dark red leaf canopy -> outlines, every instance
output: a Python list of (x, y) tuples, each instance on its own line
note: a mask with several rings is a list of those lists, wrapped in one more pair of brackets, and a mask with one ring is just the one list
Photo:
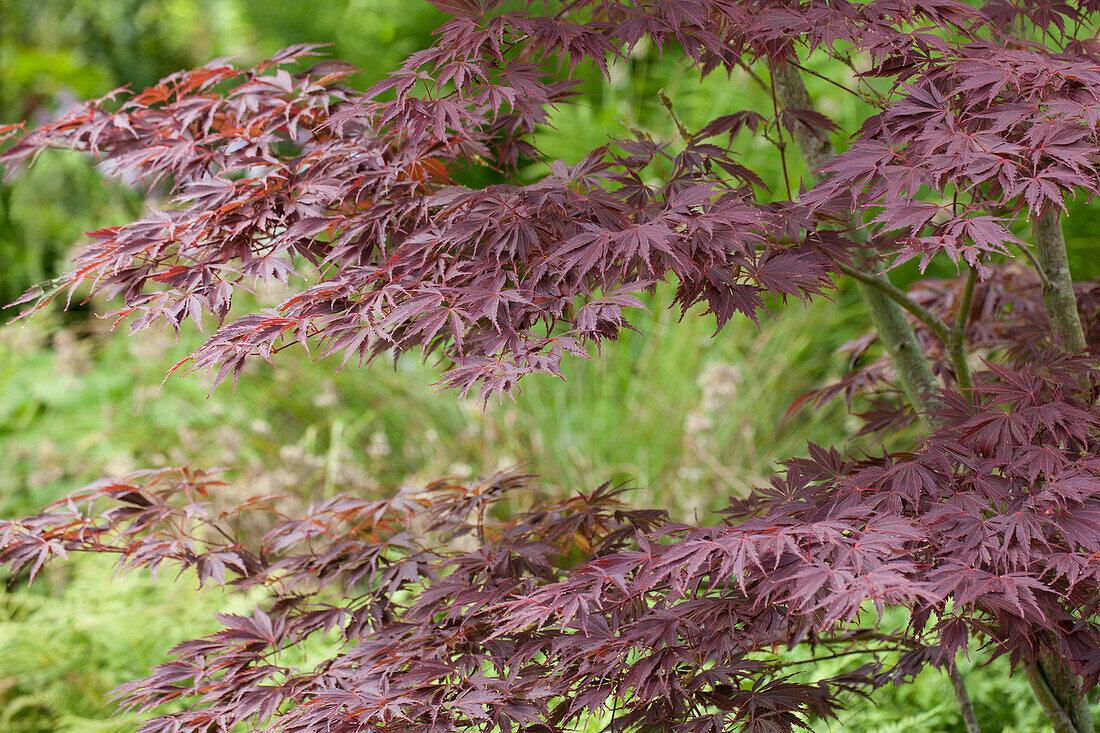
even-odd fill
[[(1061, 204), (1065, 191), (1094, 187), (1097, 67), (1091, 55), (1060, 53), (1002, 37), (994, 17), (960, 3), (764, 4), (679, 0), (659, 3), (571, 2), (549, 16), (495, 2), (456, 4), (434, 47), (421, 51), (364, 95), (339, 85), (353, 69), (328, 60), (295, 74), (285, 68), (317, 53), (312, 47), (290, 48), (253, 70), (239, 71), (222, 62), (175, 76), (118, 104), (104, 99), (15, 141), (2, 160), (16, 163), (42, 147), (65, 146), (89, 151), (111, 173), (127, 180), (170, 181), (171, 206), (139, 222), (98, 232), (79, 257), (68, 286), (90, 280), (99, 292), (122, 297), (134, 327), (226, 316), (236, 287), (272, 280), (314, 283), (271, 311), (248, 315), (223, 326), (186, 364), (237, 375), (247, 360), (298, 342), (347, 359), (416, 348), (445, 357), (447, 386), (510, 392), (525, 373), (559, 373), (562, 353), (584, 353), (585, 344), (616, 336), (637, 302), (632, 293), (673, 278), (683, 308), (702, 302), (721, 324), (738, 312), (754, 319), (766, 295), (807, 297), (829, 287), (829, 258), (847, 258), (842, 241), (815, 236), (819, 216), (835, 207), (882, 205), (878, 228), (905, 231), (903, 257), (941, 252), (974, 263), (1013, 240), (1000, 214)], [(572, 85), (545, 61), (557, 58), (570, 70), (587, 58), (602, 68), (645, 36), (661, 48), (674, 45), (702, 69), (731, 68), (745, 55), (785, 64), (797, 48), (845, 48), (870, 55), (876, 72), (904, 79), (883, 114), (869, 121), (852, 148), (827, 169), (834, 174), (799, 206), (778, 210), (754, 197), (755, 174), (707, 137), (759, 122), (742, 111), (717, 119), (679, 149), (645, 140), (621, 140), (573, 164), (555, 162), (544, 179), (469, 189), (454, 178), (469, 165), (514, 173), (522, 162), (538, 159), (537, 133)], [(779, 110), (779, 122), (830, 130), (834, 123), (810, 110)], [(915, 199), (925, 190), (956, 194), (949, 214)], [(646, 170), (660, 164), (667, 172), (659, 186), (644, 184)], [(948, 36), (905, 29), (931, 23), (942, 27)], [(947, 41), (961, 31), (971, 40)]]
[[(1100, 629), (1096, 624), (1100, 534), (1100, 440), (1094, 356), (1051, 353), (1040, 282), (1003, 258), (1017, 242), (1010, 223), (1097, 192), (1100, 74), (1093, 46), (1072, 36), (1096, 22), (1094, 5), (812, 0), (802, 3), (719, 0), (516, 2), (449, 0), (437, 4), (455, 15), (427, 48), (365, 94), (341, 85), (351, 68), (328, 60), (299, 71), (317, 49), (297, 46), (248, 71), (220, 62), (172, 76), (150, 90), (99, 100), (39, 130), (0, 129), (10, 141), (0, 160), (15, 165), (51, 145), (88, 151), (113, 176), (167, 186), (169, 202), (143, 220), (93, 233), (63, 284), (119, 297), (134, 329), (214, 315), (222, 325), (184, 365), (216, 370), (219, 380), (294, 343), (348, 360), (418, 349), (447, 361), (443, 384), (488, 395), (511, 391), (526, 373), (560, 373), (560, 359), (620, 333), (642, 290), (669, 280), (684, 310), (703, 304), (720, 326), (738, 313), (754, 319), (767, 298), (810, 297), (831, 287), (833, 272), (874, 250), (904, 259), (941, 255), (974, 266), (983, 277), (964, 298), (961, 284), (928, 281), (911, 293), (916, 303), (946, 321), (967, 301), (958, 335), (989, 359), (971, 391), (940, 394), (937, 431), (909, 452), (854, 457), (816, 447), (711, 528), (672, 524), (659, 512), (627, 511), (609, 486), (497, 521), (491, 507), (530, 478), (506, 473), (467, 487), (443, 482), (377, 502), (341, 496), (286, 519), (260, 501), (218, 512), (205, 497), (215, 478), (196, 470), (164, 471), (98, 484), (30, 519), (0, 523), (0, 561), (35, 575), (48, 560), (79, 550), (117, 553), (128, 566), (183, 565), (205, 580), (267, 590), (273, 600), (250, 617), (225, 616), (219, 633), (179, 646), (172, 659), (121, 692), (126, 704), (145, 710), (185, 703), (146, 725), (144, 731), (563, 731), (594, 710), (614, 709), (616, 731), (785, 731), (836, 708), (839, 693), (867, 690), (952, 659), (971, 638), (1027, 663), (1050, 649), (1088, 689), (1100, 674)], [(776, 69), (816, 51), (864, 60), (863, 97), (879, 109), (795, 201), (772, 201), (730, 147), (737, 132), (788, 134), (806, 127), (825, 140), (836, 125), (815, 110), (775, 108), (772, 118), (735, 109), (670, 143), (637, 136), (611, 141), (577, 161), (552, 161), (537, 181), (523, 177), (540, 156), (537, 136), (587, 68), (603, 73), (643, 38), (708, 74), (759, 60)], [(802, 643), (866, 651), (869, 664), (812, 685), (792, 677), (779, 650)], [(225, 322), (236, 289), (273, 280), (298, 288), (278, 307)], [(879, 360), (816, 396), (883, 391), (895, 375)], [(327, 631), (339, 638), (339, 651), (311, 669), (291, 666), (283, 652)], [(893, 633), (858, 622), (861, 611), (908, 607), (910, 627)], [(1079, 307), (1095, 349), (1100, 305), (1096, 285), (1079, 285)], [(907, 418), (883, 399), (874, 402), (867, 429), (894, 429)], [(921, 344), (951, 386), (945, 342), (921, 327)], [(1035, 26), (1045, 45), (1004, 34), (1020, 17)], [(245, 516), (259, 515), (270, 529), (254, 542), (238, 530)], [(494, 172), (493, 185), (463, 186), (471, 167)], [(858, 360), (871, 338), (850, 346)]]

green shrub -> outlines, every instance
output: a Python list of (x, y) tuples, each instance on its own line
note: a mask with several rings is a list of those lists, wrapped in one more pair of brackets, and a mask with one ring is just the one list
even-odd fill
[(107, 694), (119, 684), (148, 673), (175, 644), (218, 629), (213, 612), (251, 612), (252, 601), (247, 597), (223, 595), (215, 589), (196, 590), (191, 583), (162, 581), (131, 574), (114, 577), (109, 557), (78, 557), (61, 571), (49, 571), (42, 586), (0, 593), (0, 730), (10, 733), (120, 733), (135, 729), (139, 716), (127, 715), (107, 720), (113, 709)]

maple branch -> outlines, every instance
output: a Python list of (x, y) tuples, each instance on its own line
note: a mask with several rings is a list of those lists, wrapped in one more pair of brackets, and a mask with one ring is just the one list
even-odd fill
[[(1042, 282), (1043, 298), (1052, 330), (1053, 342), (1069, 351), (1082, 351), (1086, 346), (1082, 325), (1078, 313), (1058, 209), (1052, 206), (1033, 220), (1037, 259), (1031, 258)], [(1030, 669), (1029, 680), (1036, 696), (1057, 733), (1093, 733), (1094, 726), (1087, 700), (1080, 695), (1080, 685), (1053, 649), (1044, 649), (1034, 663), (1027, 665)], [(1010, 30), (1008, 36), (1024, 36), (1024, 16), (1020, 15), (1020, 33)]]
[[(774, 64), (770, 67), (773, 97), (777, 97), (782, 101), (784, 108), (811, 110), (817, 110), (797, 67), (789, 62), (781, 67)], [(816, 172), (827, 165), (836, 156), (836, 151), (828, 136), (819, 136), (799, 121), (793, 127), (792, 135), (798, 143), (812, 179), (817, 180)]]
[(896, 286), (890, 281), (879, 276), (865, 273), (847, 264), (837, 262), (837, 267), (844, 274), (862, 283), (883, 293), (893, 301), (912, 314), (935, 334), (949, 348), (952, 336), (949, 328), (943, 320), (927, 309), (915, 302), (902, 290)]
[(1025, 245), (1018, 243), (1013, 243), (1020, 251), (1031, 263), (1038, 277), (1043, 288), (1045, 289), (1050, 287), (1050, 281), (1045, 272), (1041, 264), (1038, 260), (1033, 252)]
[[(867, 274), (845, 264), (838, 264), (839, 269), (863, 285), (861, 289), (872, 317), (907, 394), (914, 406), (933, 406), (934, 381), (930, 367), (921, 350), (912, 329), (898, 308), (904, 308), (926, 325), (946, 345), (961, 389), (971, 389), (973, 385), (964, 347), (966, 325), (971, 307), (977, 272), (975, 267), (969, 272), (954, 330), (950, 330), (942, 320), (918, 304), (881, 274)], [(831, 141), (800, 124), (795, 126), (793, 133), (813, 174), (827, 165), (835, 154)], [(772, 71), (773, 87), (790, 107), (813, 109), (813, 103), (798, 72), (789, 66)], [(955, 668), (948, 670), (958, 705), (970, 733), (978, 733), (980, 729), (963, 679)], [(925, 416), (926, 422), (933, 428), (937, 427), (938, 420)], [(853, 221), (852, 231), (859, 233), (858, 222)]]
[(965, 349), (965, 334), (973, 301), (974, 291), (978, 275), (978, 269), (975, 265), (969, 269), (967, 278), (960, 301), (954, 325), (947, 344), (949, 356), (953, 364), (959, 388), (965, 393), (973, 388), (973, 381)]
[[(869, 276), (859, 272), (859, 277), (854, 277), (861, 285), (860, 289), (873, 323), (893, 364), (907, 399), (916, 412), (925, 413), (922, 418), (930, 428), (939, 427), (939, 420), (927, 414), (941, 406), (936, 396), (937, 383), (912, 326), (904, 314), (902, 305), (888, 294), (893, 286), (886, 275), (878, 273)], [(771, 68), (773, 90), (787, 108), (816, 110), (814, 103), (797, 68), (789, 63), (782, 66), (773, 64)], [(793, 134), (810, 171), (810, 178), (815, 182), (819, 179), (815, 174), (827, 165), (837, 154), (828, 135), (819, 136), (799, 121), (793, 127)], [(853, 215), (851, 226), (855, 237), (866, 239)], [(943, 337), (948, 333), (944, 324)], [(876, 283), (872, 286), (868, 278)]]
[(822, 74), (800, 64), (792, 60), (788, 62), (801, 71), (815, 77), (825, 81), (854, 96), (862, 100), (867, 101), (865, 95), (853, 89)]
[(786, 157), (786, 142), (783, 135), (782, 124), (779, 118), (779, 107), (775, 82), (773, 74), (773, 82), (770, 89), (773, 106), (773, 119), (775, 123), (778, 142), (775, 143), (779, 152), (782, 171), (787, 195), (789, 200), (793, 200), (793, 196), (790, 181)]
[(887, 652), (905, 652), (912, 648), (908, 646), (895, 646), (872, 649), (856, 649), (833, 653), (826, 655), (810, 657), (809, 659), (786, 662), (784, 666), (793, 666), (807, 664), (813, 664), (854, 655), (874, 655)]
[(764, 91), (768, 91), (770, 88), (752, 68), (739, 57), (736, 62), (739, 67), (743, 69), (754, 82)]
[[(1083, 701), (1073, 706), (1067, 705), (1057, 692), (1071, 687), (1065, 676), (1065, 668), (1058, 659), (1053, 657), (1048, 659), (1041, 658), (1030, 666), (1029, 680), (1036, 696), (1043, 708), (1055, 733), (1093, 733), (1094, 727), (1087, 705), (1087, 701)], [(1075, 682), (1071, 688), (1077, 688)]]
[[(1043, 282), (1042, 293), (1055, 345), (1069, 352), (1082, 351), (1088, 347), (1077, 307), (1058, 209), (1053, 206), (1034, 219), (1033, 230), (1036, 245), (1037, 269)], [(1093, 733), (1095, 729), (1088, 703), (1081, 694), (1079, 684), (1064, 661), (1057, 656), (1053, 649), (1044, 649), (1035, 663), (1031, 664), (1030, 683), (1056, 733)]]
[(1083, 351), (1087, 345), (1076, 302), (1071, 274), (1058, 210), (1053, 206), (1034, 219), (1033, 227), (1037, 257), (1047, 282), (1043, 286), (1043, 297), (1053, 334), (1053, 339), (1058, 346), (1070, 352)]
[(963, 717), (966, 728), (968, 733), (982, 733), (972, 702), (966, 689), (964, 680), (956, 667), (953, 663), (947, 671), (955, 693), (957, 704)]

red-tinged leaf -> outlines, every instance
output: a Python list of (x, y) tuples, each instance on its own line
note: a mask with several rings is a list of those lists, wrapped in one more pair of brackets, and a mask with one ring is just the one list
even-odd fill
[(434, 5), (445, 12), (453, 15), (466, 16), (480, 15), (483, 11), (478, 0), (428, 0)]

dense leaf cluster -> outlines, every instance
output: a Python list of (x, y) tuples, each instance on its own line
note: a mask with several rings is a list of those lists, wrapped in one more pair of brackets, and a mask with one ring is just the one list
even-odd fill
[[(0, 561), (35, 575), (46, 561), (76, 550), (117, 553), (124, 567), (184, 566), (215, 582), (266, 590), (269, 602), (250, 617), (224, 616), (224, 631), (177, 647), (174, 658), (120, 692), (131, 708), (180, 707), (146, 724), (145, 731), (343, 731), (566, 730), (590, 713), (611, 711), (610, 730), (781, 731), (835, 710), (840, 692), (870, 690), (931, 665), (950, 667), (972, 638), (1032, 670), (1054, 657), (1083, 693), (1100, 675), (1100, 628), (1096, 623), (1100, 550), (1100, 426), (1096, 391), (1100, 290), (1082, 283), (1067, 318), (1085, 321), (1083, 350), (1050, 328), (1067, 273), (1005, 261), (1021, 249), (1020, 218), (1048, 221), (1069, 197), (1100, 192), (1100, 69), (1093, 40), (1077, 40), (1096, 20), (1092, 4), (996, 3), (980, 8), (953, 0), (757, 2), (710, 0), (523, 2), (437, 0), (453, 17), (426, 48), (365, 94), (340, 85), (352, 68), (330, 60), (294, 71), (315, 49), (295, 47), (248, 71), (221, 61), (171, 76), (150, 90), (98, 100), (40, 130), (0, 129), (11, 140), (0, 161), (17, 164), (50, 145), (87, 150), (113, 176), (167, 186), (169, 205), (136, 222), (96, 232), (56, 291), (27, 295), (37, 306), (85, 284), (124, 303), (116, 315), (138, 328), (214, 315), (222, 326), (181, 367), (215, 369), (218, 381), (295, 343), (349, 359), (417, 349), (445, 359), (445, 386), (510, 393), (524, 374), (560, 372), (560, 359), (620, 333), (643, 290), (668, 280), (685, 312), (702, 303), (721, 325), (738, 313), (754, 319), (766, 303), (827, 292), (839, 272), (858, 278), (913, 314), (916, 341), (943, 381), (933, 400), (899, 409), (891, 399), (902, 364), (882, 360), (859, 364), (843, 382), (804, 398), (871, 396), (865, 431), (893, 431), (920, 410), (935, 430), (910, 451), (857, 456), (815, 447), (753, 496), (732, 504), (714, 527), (674, 524), (660, 512), (626, 510), (608, 486), (501, 519), (494, 507), (530, 479), (510, 472), (467, 486), (442, 482), (376, 502), (345, 495), (311, 507), (302, 518), (281, 517), (262, 499), (225, 511), (204, 498), (217, 479), (197, 470), (162, 471), (94, 485), (33, 518), (0, 523)], [(878, 108), (839, 156), (816, 164), (838, 126), (820, 111), (775, 103), (772, 116), (736, 109), (671, 141), (637, 132), (530, 181), (530, 164), (541, 161), (537, 136), (587, 67), (603, 74), (643, 39), (707, 73), (766, 64), (777, 79), (814, 51), (865, 64), (850, 92)], [(793, 137), (815, 169), (802, 190), (777, 201), (734, 151), (745, 133), (786, 150)], [(866, 665), (813, 684), (792, 677), (782, 650), (801, 644), (866, 656)], [(970, 270), (965, 282), (925, 281), (906, 294), (880, 272), (908, 259), (938, 257)], [(226, 321), (236, 288), (301, 277), (308, 282), (276, 308)], [(286, 651), (328, 632), (340, 638), (340, 652), (304, 669), (283, 662)], [(909, 628), (887, 633), (875, 621), (888, 605), (910, 609)], [(271, 528), (259, 540), (239, 531), (246, 514)], [(855, 361), (871, 347), (872, 335), (851, 346)], [(470, 182), (487, 170), (497, 182), (480, 188)]]
[[(926, 663), (948, 664), (975, 634), (1018, 661), (1051, 647), (1090, 680), (1100, 671), (1100, 629), (1094, 621), (1100, 541), (1100, 417), (1081, 385), (1089, 370), (1080, 359), (1059, 358), (1036, 371), (993, 366), (971, 401), (957, 394), (946, 396), (949, 426), (933, 434), (916, 452), (856, 460), (816, 447), (751, 499), (728, 509), (724, 522), (706, 529), (670, 523), (662, 512), (625, 510), (608, 486), (501, 520), (493, 519), (492, 505), (527, 486), (530, 476), (505, 473), (472, 485), (439, 483), (374, 502), (345, 495), (310, 507), (301, 518), (267, 520), (271, 529), (254, 545), (237, 530), (245, 514), (274, 512), (263, 500), (218, 513), (204, 497), (217, 477), (197, 470), (165, 470), (92, 486), (33, 519), (4, 523), (1, 561), (36, 572), (48, 558), (75, 550), (118, 553), (124, 567), (156, 567), (166, 562), (196, 569), (200, 579), (268, 589), (273, 603), (249, 618), (223, 617), (224, 631), (176, 647), (173, 659), (123, 690), (125, 703), (145, 709), (192, 695), (194, 709), (151, 722), (147, 731), (229, 729), (241, 722), (259, 723), (282, 711), (276, 730), (453, 730), (483, 723), (505, 729), (555, 730), (590, 712), (621, 705), (615, 723), (625, 729), (659, 725), (687, 731), (720, 731), (735, 723), (757, 731), (794, 724), (807, 710), (828, 715), (838, 690), (865, 689), (913, 673)], [(780, 650), (805, 639), (827, 648), (904, 652), (892, 667), (871, 663), (840, 677), (809, 684), (786, 679)], [(313, 635), (336, 631), (344, 651), (312, 670), (289, 668), (278, 657)], [(881, 612), (889, 604), (915, 609), (904, 636), (870, 631), (834, 638), (868, 608)]]
[[(474, 164), (513, 168), (521, 157), (537, 156), (528, 138), (569, 85), (549, 82), (536, 64), (519, 64), (493, 73), (465, 64), (436, 62), (438, 99), (411, 96), (421, 73), (399, 72), (362, 96), (335, 85), (353, 69), (327, 60), (294, 77), (279, 65), (309, 55), (310, 49), (297, 47), (253, 71), (240, 72), (220, 63), (179, 74), (107, 111), (105, 99), (22, 138), (3, 157), (13, 162), (46, 145), (67, 145), (101, 155), (105, 169), (130, 180), (171, 182), (175, 207), (133, 224), (96, 232), (96, 246), (85, 250), (65, 285), (91, 280), (104, 295), (122, 295), (134, 328), (228, 314), (234, 288), (306, 273), (316, 283), (272, 311), (244, 316), (221, 328), (188, 362), (192, 368), (218, 367), (220, 378), (239, 371), (251, 356), (269, 357), (286, 342), (319, 343), (323, 353), (364, 358), (389, 349), (440, 351), (452, 365), (444, 379), (463, 390), (480, 383), (486, 391), (511, 391), (518, 377), (533, 372), (558, 373), (563, 352), (583, 354), (583, 343), (615, 336), (624, 325), (624, 309), (643, 307), (634, 292), (675, 276), (684, 309), (704, 300), (722, 323), (738, 311), (755, 318), (764, 293), (805, 297), (831, 286), (826, 258), (815, 241), (763, 246), (797, 223), (751, 200), (756, 175), (734, 162), (726, 148), (702, 141), (736, 124), (721, 121), (674, 155), (665, 145), (635, 140), (594, 151), (575, 166), (556, 162), (549, 177), (528, 185), (499, 184), (473, 190), (453, 184), (454, 171)], [(663, 162), (671, 173), (655, 191), (643, 181), (644, 170)], [(474, 41), (446, 36), (466, 53)], [(375, 101), (384, 90), (395, 93), (391, 101)]]

